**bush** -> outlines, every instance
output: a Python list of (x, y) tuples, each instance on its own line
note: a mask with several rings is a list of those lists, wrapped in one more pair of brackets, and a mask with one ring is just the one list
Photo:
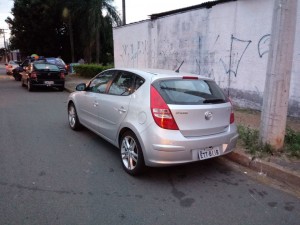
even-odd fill
[(296, 132), (289, 128), (288, 128), (286, 132), (285, 139), (285, 151), (291, 156), (293, 156), (297, 158), (300, 158), (300, 132)]
[(108, 65), (104, 66), (100, 64), (81, 64), (79, 65), (75, 65), (74, 68), (75, 72), (76, 70), (76, 74), (80, 75), (82, 77), (88, 78), (92, 78), (99, 73), (107, 69), (113, 68), (113, 65)]

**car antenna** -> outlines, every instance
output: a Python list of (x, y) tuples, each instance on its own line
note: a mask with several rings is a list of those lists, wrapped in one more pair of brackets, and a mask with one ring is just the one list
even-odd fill
[(180, 65), (177, 70), (174, 71), (177, 73), (179, 73), (179, 71), (184, 62), (184, 59)]

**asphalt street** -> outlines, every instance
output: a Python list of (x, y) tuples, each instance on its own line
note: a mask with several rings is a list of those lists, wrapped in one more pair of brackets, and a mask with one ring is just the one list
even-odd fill
[(300, 217), (300, 199), (247, 177), (242, 171), (236, 171), (214, 159), (192, 164), (174, 167), (162, 168), (150, 168), (144, 176), (138, 177), (131, 177), (123, 171), (119, 156), (118, 149), (86, 129), (78, 132), (71, 130), (68, 125), (66, 104), (69, 93), (52, 90), (39, 90), (35, 92), (29, 92), (18, 82), (5, 75), (2, 67), (0, 71), (0, 213), (0, 225), (27, 224), (33, 225), (50, 224), (125, 224), (156, 224), (171, 225), (194, 224), (269, 225), (298, 225)]

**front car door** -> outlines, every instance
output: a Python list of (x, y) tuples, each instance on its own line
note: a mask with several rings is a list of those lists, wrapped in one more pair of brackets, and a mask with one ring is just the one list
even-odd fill
[(99, 132), (107, 138), (113, 141), (116, 140), (118, 131), (122, 122), (127, 114), (130, 102), (132, 96), (134, 83), (136, 75), (125, 71), (118, 71), (118, 72), (115, 78), (112, 82), (108, 89), (107, 94), (103, 95), (102, 96), (100, 107), (100, 111)]
[(79, 116), (82, 123), (90, 129), (96, 132), (98, 132), (99, 128), (99, 112), (101, 99), (101, 95), (106, 92), (107, 85), (110, 83), (113, 78), (114, 74), (113, 70), (106, 72), (102, 74), (97, 75), (94, 79), (92, 79), (88, 86), (86, 90), (83, 94), (79, 96), (78, 103), (77, 101), (79, 112)]

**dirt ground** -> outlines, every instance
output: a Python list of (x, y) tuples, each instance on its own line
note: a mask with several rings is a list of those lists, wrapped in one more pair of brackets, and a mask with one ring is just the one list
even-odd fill
[[(241, 125), (255, 129), (258, 129), (259, 131), (261, 116), (261, 112), (255, 110), (243, 109), (238, 109), (238, 108), (234, 110), (235, 116), (235, 121), (237, 125)], [(287, 127), (288, 127), (297, 132), (300, 132), (300, 118), (296, 118), (288, 117), (287, 120)]]

